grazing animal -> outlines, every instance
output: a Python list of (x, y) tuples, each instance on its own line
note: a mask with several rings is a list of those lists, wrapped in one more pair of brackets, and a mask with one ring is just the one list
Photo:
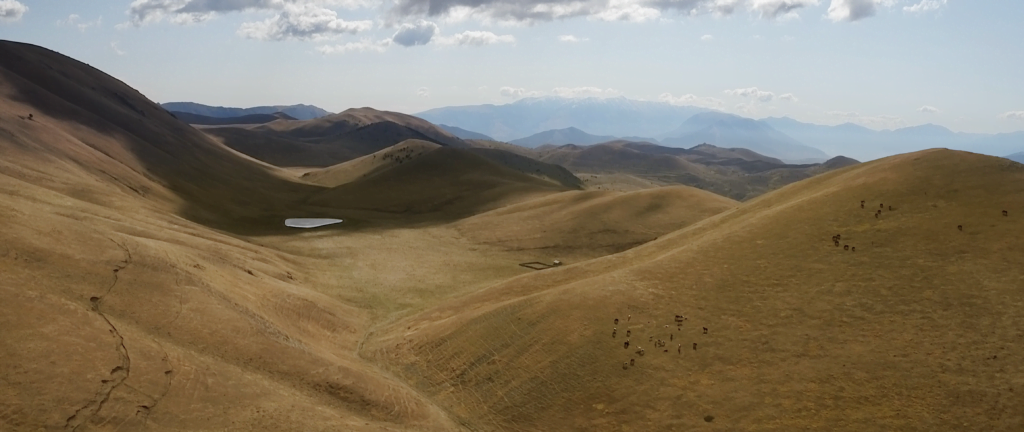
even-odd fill
[(631, 334), (631, 330), (627, 330), (626, 336), (629, 337)]
[(879, 216), (880, 215), (876, 213), (875, 216), (875, 218), (878, 218)]
[(860, 203), (860, 207), (863, 209), (865, 206), (865, 202), (863, 199)]
[(708, 329), (707, 327), (703, 327), (703, 334), (708, 334)]
[(962, 225), (958, 225), (958, 230), (960, 231), (964, 230), (963, 229)]
[(851, 247), (851, 252), (855, 252), (856, 248), (855, 250), (855, 247)]
[(677, 352), (681, 354), (681, 344), (678, 344), (677, 348)]
[(1003, 217), (1008, 216), (1008, 212), (1007, 210), (1003, 210), (1002, 213)]
[(33, 114), (29, 113), (28, 115), (28, 119), (31, 120), (33, 119)]
[(670, 341), (674, 340), (674, 334), (670, 334)]
[(616, 324), (616, 326), (619, 322), (619, 319), (617, 318), (615, 319), (614, 320), (614, 324)]
[(628, 369), (628, 364), (629, 366), (628, 362), (624, 362), (622, 367), (624, 370)]
[(629, 321), (631, 319), (631, 315), (628, 315), (627, 317), (627, 321)]
[(630, 343), (627, 339), (624, 343), (624, 349), (628, 349)]
[(884, 208), (884, 205), (880, 203), (880, 208)]
[(838, 240), (841, 240), (841, 236), (842, 235), (838, 234), (834, 237)]
[(889, 207), (888, 205), (888, 210), (891, 211), (893, 210), (891, 204)]
[(635, 359), (630, 359), (629, 365), (632, 366), (634, 366)]
[(849, 250), (849, 245), (844, 245), (844, 250)]
[(835, 241), (834, 244), (837, 248), (839, 246), (839, 242), (837, 241)]
[(696, 350), (697, 348), (697, 343), (693, 343), (693, 350)]

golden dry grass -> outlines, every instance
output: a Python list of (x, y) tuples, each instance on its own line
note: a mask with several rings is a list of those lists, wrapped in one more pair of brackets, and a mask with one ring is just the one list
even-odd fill
[[(174, 119), (121, 82), (56, 53), (21, 44), (0, 44), (0, 340), (0, 430), (310, 431), (797, 430), (1019, 430), (1024, 426), (1022, 318), (1024, 275), (1024, 166), (996, 158), (942, 149), (897, 156), (823, 174), (741, 204), (685, 186), (628, 192), (578, 191), (461, 149), (437, 148), (387, 169), (356, 161), (301, 181), (297, 170), (283, 170), (246, 158)], [(315, 230), (285, 230), (283, 218), (340, 215), (346, 223)], [(567, 257), (565, 267), (530, 271), (517, 263)], [(842, 251), (829, 241), (836, 233), (857, 252)], [(675, 344), (695, 342), (699, 349), (676, 353)], [(667, 354), (648, 340), (670, 338)], [(689, 318), (675, 331), (674, 314)], [(629, 329), (631, 349), (621, 348)]]

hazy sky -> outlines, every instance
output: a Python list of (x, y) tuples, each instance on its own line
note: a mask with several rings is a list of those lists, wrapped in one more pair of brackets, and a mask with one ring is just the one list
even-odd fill
[(958, 131), (997, 132), (1024, 130), (1024, 0), (383, 0), (0, 0), (0, 38), (39, 44), (92, 65), (128, 83), (157, 102), (190, 101), (213, 105), (233, 106), (308, 103), (333, 111), (365, 106), (411, 113), (438, 106), (509, 102), (528, 95), (616, 96), (711, 107), (754, 118), (788, 115), (802, 121), (831, 124), (850, 121), (878, 129), (934, 122)]

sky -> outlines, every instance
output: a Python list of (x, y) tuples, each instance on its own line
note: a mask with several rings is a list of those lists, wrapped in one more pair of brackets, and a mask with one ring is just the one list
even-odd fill
[(220, 106), (312, 104), (333, 112), (364, 106), (410, 113), (440, 106), (508, 103), (528, 96), (617, 97), (706, 107), (753, 118), (788, 116), (802, 121), (830, 125), (851, 122), (878, 129), (935, 123), (956, 131), (990, 133), (1024, 131), (1024, 1), (1014, 0), (139, 0), (0, 0), (0, 38), (40, 45), (89, 64), (121, 80), (158, 102), (188, 101)]

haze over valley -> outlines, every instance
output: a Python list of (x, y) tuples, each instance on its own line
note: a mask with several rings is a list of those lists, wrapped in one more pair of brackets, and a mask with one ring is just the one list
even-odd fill
[(0, 404), (0, 431), (775, 431), (1019, 431), (1024, 422), (1024, 105), (1019, 78), (1022, 5), (936, 0), (814, 0), (518, 2), (151, 1), (53, 4), (0, 0)]

